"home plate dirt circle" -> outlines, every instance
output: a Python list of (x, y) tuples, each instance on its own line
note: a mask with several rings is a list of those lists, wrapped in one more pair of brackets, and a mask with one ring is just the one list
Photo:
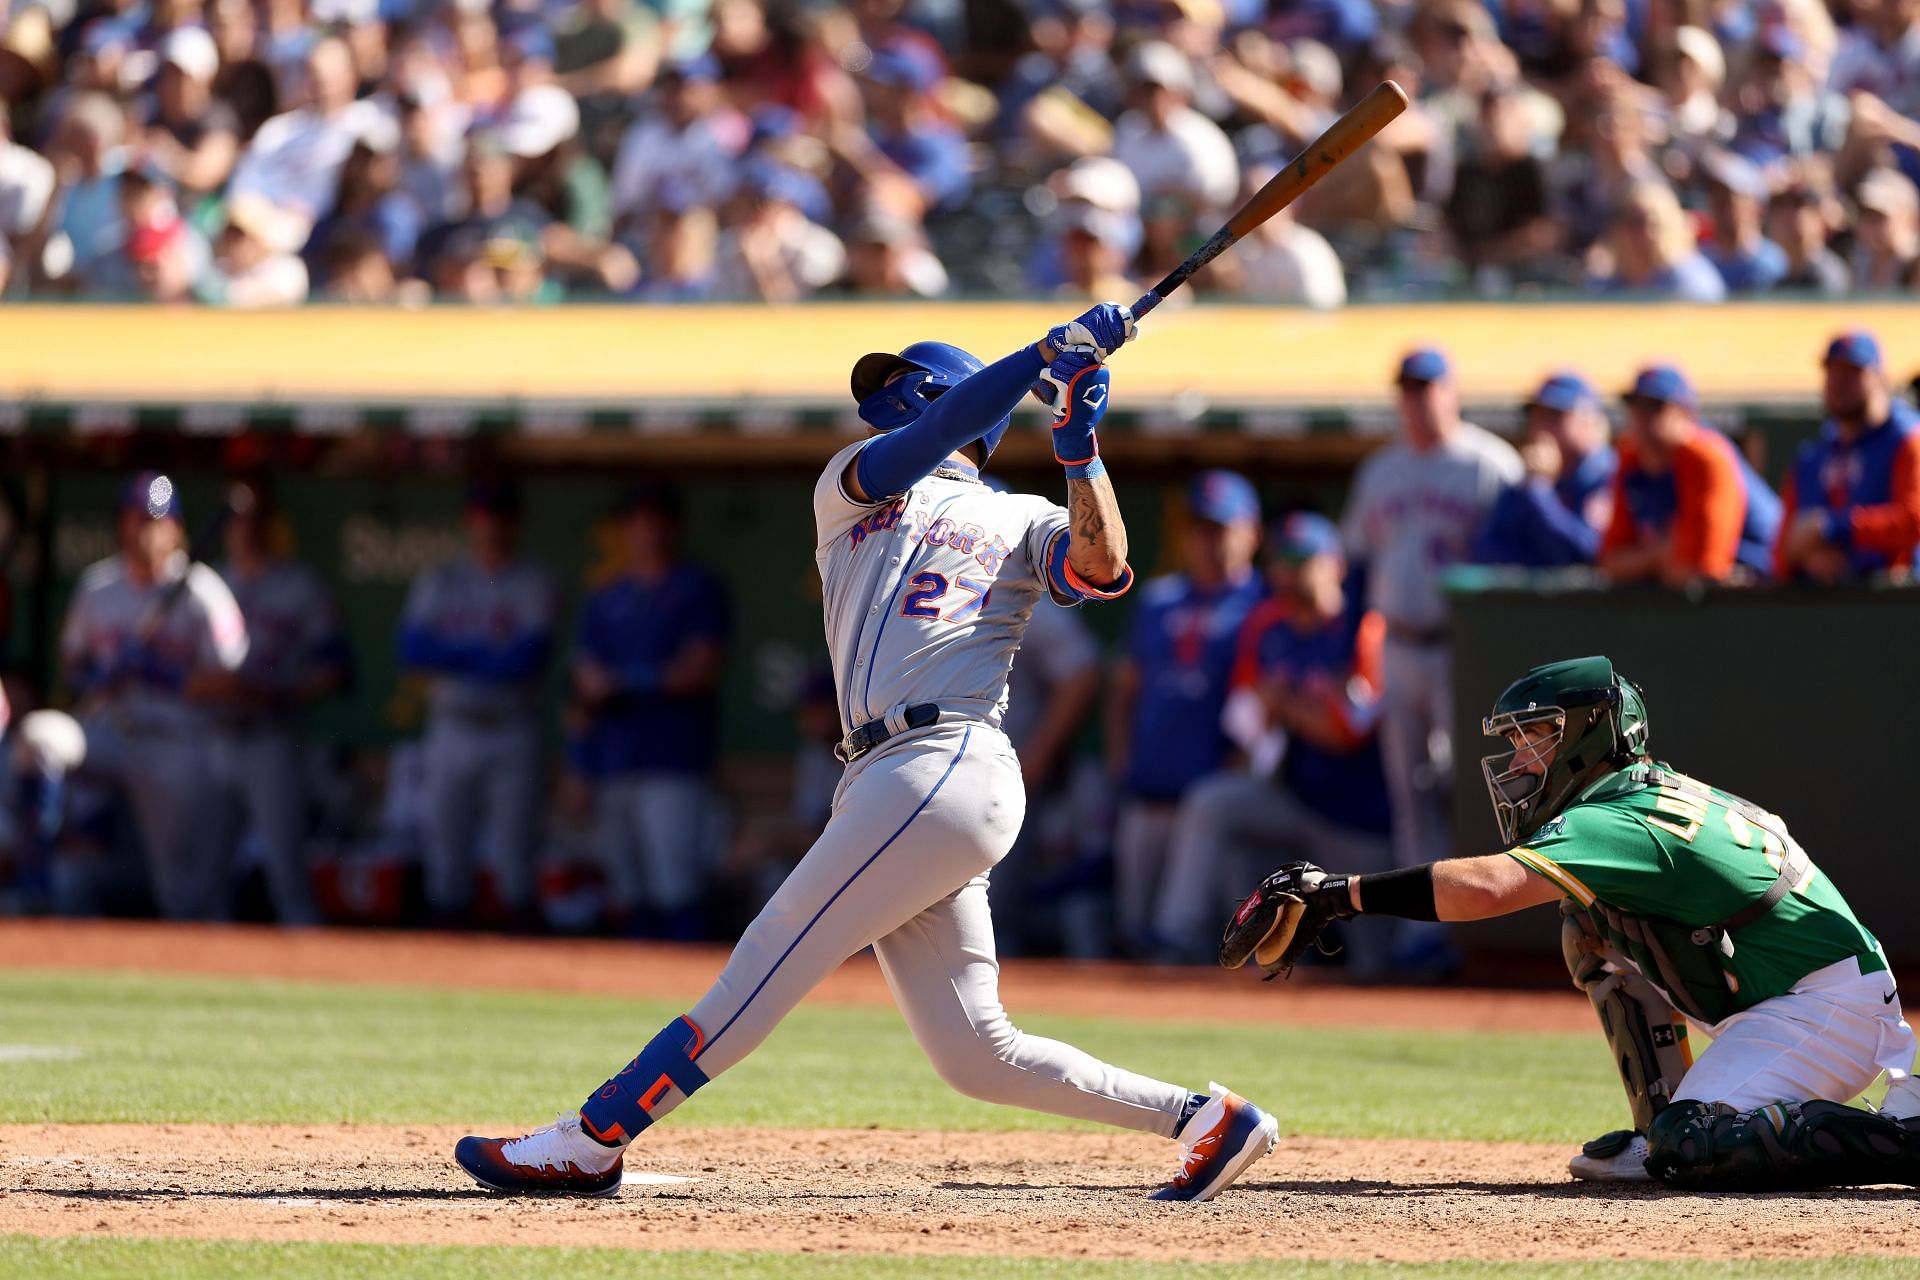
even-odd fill
[(1563, 1147), (1490, 1143), (1287, 1139), (1232, 1192), (1207, 1205), (1164, 1204), (1143, 1198), (1172, 1172), (1172, 1145), (1136, 1134), (713, 1130), (666, 1124), (647, 1136), (620, 1196), (607, 1200), (506, 1199), (475, 1186), (449, 1160), (459, 1130), (424, 1126), (0, 1125), (0, 1232), (445, 1244), (568, 1245), (582, 1240), (637, 1248), (965, 1254), (1216, 1260), (1301, 1258), (1530, 1260), (1579, 1257), (1720, 1258), (1893, 1254), (1920, 1257), (1920, 1235), (1911, 1231), (1915, 1194), (1886, 1188), (1795, 1197), (1789, 1213), (1751, 1197), (1687, 1195), (1641, 1187), (1597, 1189), (1568, 1182)]

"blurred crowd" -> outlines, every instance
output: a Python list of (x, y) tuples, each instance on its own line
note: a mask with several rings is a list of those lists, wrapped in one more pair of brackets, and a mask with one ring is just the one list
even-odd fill
[[(609, 514), (619, 567), (565, 611), (560, 574), (520, 549), (521, 492), (502, 478), (475, 479), (463, 503), (464, 552), (417, 577), (395, 626), (398, 660), (426, 689), (424, 730), (387, 758), (382, 807), (323, 793), (306, 714), (355, 679), (328, 587), (286, 551), (270, 487), (256, 478), (230, 486), (214, 547), (187, 548), (180, 495), (164, 474), (129, 480), (118, 513), (119, 552), (81, 575), (60, 638), (62, 705), (8, 717), (0, 892), (8, 910), (153, 910), (174, 918), (229, 918), (245, 866), (269, 916), (292, 925), (355, 917), (693, 939), (731, 936), (805, 851), (826, 820), (840, 771), (833, 748), (845, 731), (829, 676), (804, 679), (793, 698), (797, 744), (787, 804), (727, 803), (719, 786), (721, 691), (731, 661), (731, 589), (683, 546), (681, 497), (657, 480), (632, 485)], [(1608, 395), (1573, 370), (1554, 373), (1527, 400), (1517, 445), (1466, 420), (1445, 351), (1414, 349), (1391, 372), (1400, 433), (1366, 457), (1339, 515), (1265, 511), (1255, 481), (1227, 470), (1195, 476), (1160, 555), (1167, 572), (1130, 593), (1117, 650), (1105, 654), (1079, 611), (1041, 602), (1014, 665), (1005, 730), (1020, 754), (1029, 792), (1026, 828), (992, 888), (1008, 950), (1205, 960), (1215, 916), (1232, 889), (1289, 854), (1362, 872), (1450, 856), (1454, 756), (1448, 575), (1485, 566), (1586, 575), (1659, 589), (1907, 578), (1920, 540), (1920, 416), (1894, 389), (1876, 336), (1855, 330), (1819, 349), (1824, 420), (1774, 491), (1733, 439), (1707, 421), (1683, 369), (1653, 365)], [(1458, 962), (1439, 926), (1371, 920), (1348, 932), (1344, 964), (1360, 980), (1436, 976)], [(374, 856), (322, 869), (314, 857), (317, 815), (329, 810)], [(554, 666), (564, 670), (562, 753), (549, 751)]]
[(1575, 291), (1713, 301), (1740, 294), (1907, 291), (1920, 255), (1920, 0), (1046, 0), (15, 0), (0, 45), (0, 273), (9, 296), (196, 301), (247, 308), (306, 302), (535, 302), (587, 297), (663, 300), (1032, 295), (1130, 297), (1188, 255), (1244, 197), (1381, 78), (1407, 87), (1415, 105), (1371, 146), (1196, 280), (1196, 292), (1328, 307), (1358, 298)]

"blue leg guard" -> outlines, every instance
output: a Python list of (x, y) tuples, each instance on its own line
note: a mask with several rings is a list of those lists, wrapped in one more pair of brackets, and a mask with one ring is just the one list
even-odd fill
[(628, 1143), (653, 1123), (653, 1113), (672, 1088), (689, 1097), (708, 1082), (708, 1076), (693, 1062), (705, 1044), (705, 1035), (691, 1019), (683, 1016), (656, 1035), (634, 1060), (596, 1091), (580, 1108), (581, 1123), (589, 1135), (608, 1145)]

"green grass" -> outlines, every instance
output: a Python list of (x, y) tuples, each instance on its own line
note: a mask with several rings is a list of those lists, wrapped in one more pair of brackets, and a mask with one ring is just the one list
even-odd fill
[(1274, 1280), (1342, 1280), (1361, 1275), (1413, 1280), (1638, 1280), (1644, 1277), (1685, 1276), (1689, 1280), (1867, 1280), (1915, 1275), (1917, 1264), (1905, 1259), (1863, 1258), (1727, 1263), (1625, 1261), (1491, 1264), (1471, 1261), (1408, 1265), (1319, 1262), (1208, 1264), (1073, 1261), (1041, 1259), (843, 1256), (821, 1257), (750, 1253), (642, 1253), (621, 1250), (296, 1244), (115, 1238), (51, 1239), (0, 1235), (0, 1280), (96, 1280), (109, 1276), (138, 1276), (146, 1280), (334, 1280), (375, 1275), (383, 1280), (553, 1280), (767, 1280), (774, 1277), (806, 1277), (810, 1280)]
[[(669, 1003), (566, 996), (135, 975), (8, 972), (0, 975), (0, 1045), (65, 1046), (80, 1052), (72, 1061), (0, 1060), (0, 1122), (121, 1122), (448, 1123), (517, 1128), (572, 1107), (683, 1008)], [(1619, 1124), (1625, 1109), (1600, 1036), (1177, 1024), (1035, 1016), (1020, 1019), (1025, 1030), (1066, 1040), (1121, 1065), (1200, 1089), (1214, 1078), (1274, 1107), (1287, 1134), (1577, 1142)], [(1089, 1128), (1076, 1122), (970, 1101), (939, 1082), (893, 1010), (802, 1006), (757, 1053), (711, 1085), (672, 1122), (714, 1126), (894, 1128), (976, 1130)]]

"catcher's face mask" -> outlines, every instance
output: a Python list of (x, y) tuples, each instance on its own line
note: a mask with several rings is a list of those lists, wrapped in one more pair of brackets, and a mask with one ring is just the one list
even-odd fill
[(1567, 715), (1561, 707), (1545, 706), (1484, 718), (1483, 731), (1487, 737), (1507, 739), (1511, 749), (1483, 757), (1482, 768), (1503, 842), (1511, 844), (1540, 825), (1534, 816), (1547, 789), (1548, 775), (1561, 742)]

